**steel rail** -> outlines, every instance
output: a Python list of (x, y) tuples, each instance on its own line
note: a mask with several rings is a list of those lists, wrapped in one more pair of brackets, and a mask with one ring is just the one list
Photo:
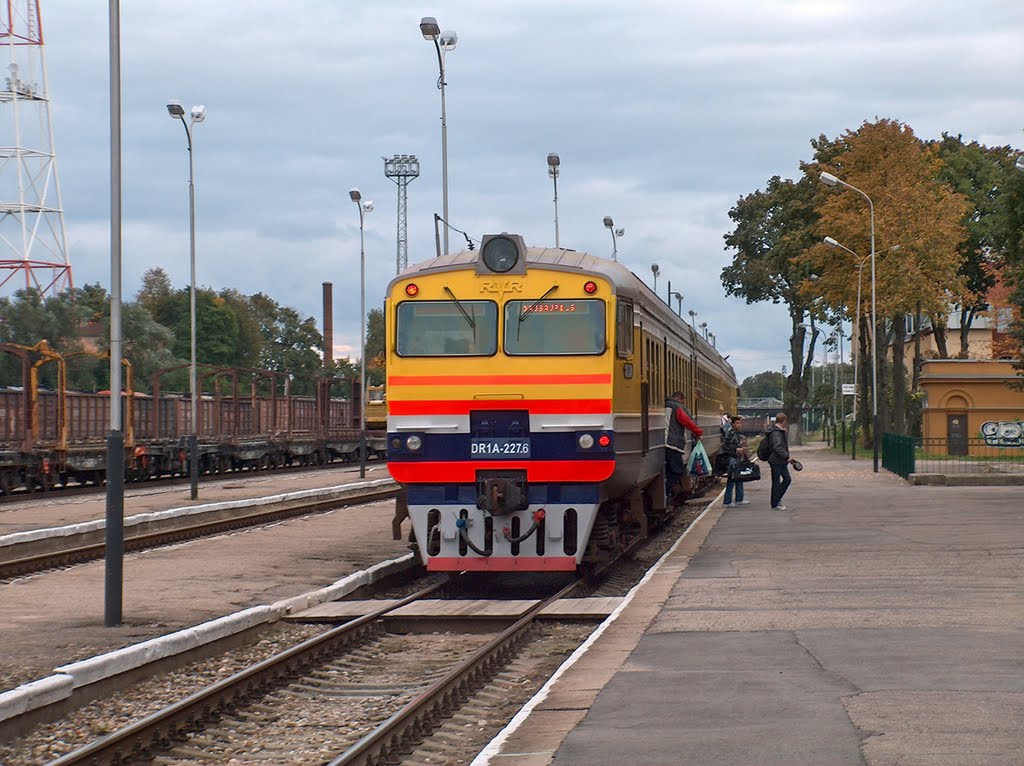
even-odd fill
[[(236, 529), (257, 526), (293, 517), (329, 511), (333, 509), (391, 498), (397, 494), (398, 486), (376, 489), (348, 497), (305, 503), (298, 505), (197, 523), (185, 526), (134, 535), (125, 539), (125, 551), (140, 551), (213, 535)], [(106, 543), (100, 542), (0, 562), (0, 580), (54, 568), (104, 558)]]
[(216, 718), (221, 711), (263, 693), (271, 686), (321, 657), (358, 638), (373, 628), (373, 623), (385, 614), (431, 594), (448, 584), (451, 579), (445, 579), (402, 599), (303, 642), (216, 683), (138, 721), (50, 762), (45, 766), (71, 766), (80, 764), (117, 765), (134, 763), (148, 757), (147, 752), (157, 746), (169, 744), (184, 731), (197, 728), (203, 721)]
[(496, 668), (514, 652), (537, 617), (545, 607), (566, 596), (582, 584), (583, 580), (579, 579), (534, 607), (501, 634), (479, 649), (470, 657), (433, 684), (377, 728), (365, 736), (339, 757), (329, 762), (326, 766), (350, 766), (354, 764), (369, 766), (381, 766), (395, 762), (394, 757), (406, 750), (410, 742), (420, 740), (440, 719), (449, 715), (481, 685), (494, 675)]

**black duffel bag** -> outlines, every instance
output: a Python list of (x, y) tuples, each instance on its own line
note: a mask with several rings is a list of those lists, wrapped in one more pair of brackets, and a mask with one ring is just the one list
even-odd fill
[(732, 467), (729, 478), (735, 482), (745, 482), (759, 480), (761, 477), (759, 465), (749, 460), (741, 460)]

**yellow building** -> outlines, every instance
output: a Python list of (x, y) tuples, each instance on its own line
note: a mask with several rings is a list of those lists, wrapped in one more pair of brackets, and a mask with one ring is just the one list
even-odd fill
[(974, 359), (937, 359), (923, 361), (921, 385), (925, 393), (925, 403), (923, 411), (923, 436), (925, 440), (945, 440), (948, 454), (959, 455), (991, 453), (995, 447), (1024, 449), (1024, 392), (1010, 387), (1011, 383), (1024, 381), (1009, 361)]

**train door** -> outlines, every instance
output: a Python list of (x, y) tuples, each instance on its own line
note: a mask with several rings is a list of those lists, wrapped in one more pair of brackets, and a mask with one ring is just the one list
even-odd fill
[(650, 354), (647, 346), (648, 340), (644, 335), (642, 319), (640, 325), (640, 367), (642, 371), (640, 399), (641, 419), (641, 454), (646, 455), (649, 450), (649, 420), (650, 392), (650, 373), (649, 364)]

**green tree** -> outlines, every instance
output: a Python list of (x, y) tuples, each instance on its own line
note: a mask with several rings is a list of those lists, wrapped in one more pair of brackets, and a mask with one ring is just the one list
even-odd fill
[[(1006, 226), (1002, 219), (1006, 213), (999, 203), (999, 199), (1013, 172), (1011, 151), (1008, 146), (988, 148), (975, 141), (965, 145), (961, 135), (953, 136), (944, 133), (941, 141), (937, 142), (939, 157), (944, 161), (937, 177), (967, 199), (970, 205), (963, 219), (966, 235), (959, 249), (962, 259), (960, 274), (963, 284), (963, 295), (956, 296), (960, 313), (960, 357), (967, 358), (969, 332), (975, 317), (988, 308), (987, 295), (995, 283), (996, 267), (1000, 259), (999, 234)], [(948, 357), (943, 336), (939, 355)]]
[(772, 397), (779, 398), (783, 392), (784, 378), (780, 372), (768, 370), (748, 377), (742, 381), (740, 388), (742, 398), (761, 398)]
[(807, 266), (800, 263), (798, 257), (812, 247), (817, 239), (815, 228), (818, 216), (815, 206), (815, 183), (807, 176), (796, 182), (775, 176), (769, 180), (765, 191), (755, 192), (740, 199), (728, 214), (737, 226), (724, 237), (728, 249), (736, 250), (732, 263), (723, 269), (721, 279), (728, 294), (745, 298), (748, 304), (767, 301), (785, 304), (790, 316), (792, 330), (789, 341), (793, 372), (787, 378), (783, 408), (791, 420), (798, 415), (807, 396), (806, 374), (809, 369), (820, 330), (816, 326), (817, 315), (812, 309), (813, 299), (800, 289), (810, 274)]

